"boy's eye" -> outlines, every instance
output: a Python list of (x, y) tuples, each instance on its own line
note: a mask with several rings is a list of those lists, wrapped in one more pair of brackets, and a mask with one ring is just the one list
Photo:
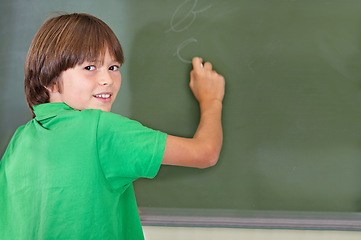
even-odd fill
[(91, 66), (86, 66), (85, 69), (91, 71), (95, 70), (95, 66), (93, 65), (89, 65)]
[(120, 67), (116, 65), (114, 65), (110, 67), (109, 70), (114, 71), (118, 71)]

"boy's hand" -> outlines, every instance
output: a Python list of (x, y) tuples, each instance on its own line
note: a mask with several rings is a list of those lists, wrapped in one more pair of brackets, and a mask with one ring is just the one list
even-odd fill
[(190, 87), (194, 95), (200, 104), (202, 105), (211, 101), (216, 100), (222, 102), (224, 96), (225, 86), (225, 81), (223, 76), (219, 75), (216, 71), (212, 70), (212, 64), (208, 62), (204, 63), (204, 66), (202, 66), (202, 58), (196, 57), (192, 59), (193, 69), (190, 74)]

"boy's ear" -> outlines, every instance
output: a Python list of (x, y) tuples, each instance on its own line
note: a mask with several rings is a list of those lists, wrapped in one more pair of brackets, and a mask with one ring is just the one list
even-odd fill
[(58, 82), (59, 82), (57, 78), (52, 85), (48, 86), (44, 86), (49, 92), (50, 93), (56, 93), (60, 92), (60, 90)]
[(60, 80), (58, 77), (56, 80), (55, 78), (53, 82), (47, 86), (44, 86), (45, 89), (47, 89), (49, 97), (49, 103), (61, 102), (63, 101), (61, 97), (61, 91)]

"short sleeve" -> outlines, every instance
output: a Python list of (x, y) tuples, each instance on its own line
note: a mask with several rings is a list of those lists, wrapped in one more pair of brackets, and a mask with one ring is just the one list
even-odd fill
[(167, 134), (146, 127), (137, 122), (116, 114), (107, 112), (101, 112), (98, 122), (97, 133), (97, 144), (99, 161), (106, 178), (114, 190), (120, 190), (139, 178), (154, 178), (158, 172), (163, 158)]

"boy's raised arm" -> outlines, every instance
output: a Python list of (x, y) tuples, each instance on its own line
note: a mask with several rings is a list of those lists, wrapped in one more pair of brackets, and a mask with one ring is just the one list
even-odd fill
[(193, 66), (193, 69), (190, 74), (190, 87), (200, 106), (200, 121), (196, 132), (193, 138), (185, 138), (168, 135), (166, 142), (166, 146), (162, 164), (201, 168), (211, 167), (217, 163), (221, 149), (223, 140), (223, 134), (221, 120), (222, 104), (225, 88), (225, 82), (224, 78), (213, 70), (211, 63), (206, 62), (202, 68), (202, 58), (194, 58), (192, 62)]

